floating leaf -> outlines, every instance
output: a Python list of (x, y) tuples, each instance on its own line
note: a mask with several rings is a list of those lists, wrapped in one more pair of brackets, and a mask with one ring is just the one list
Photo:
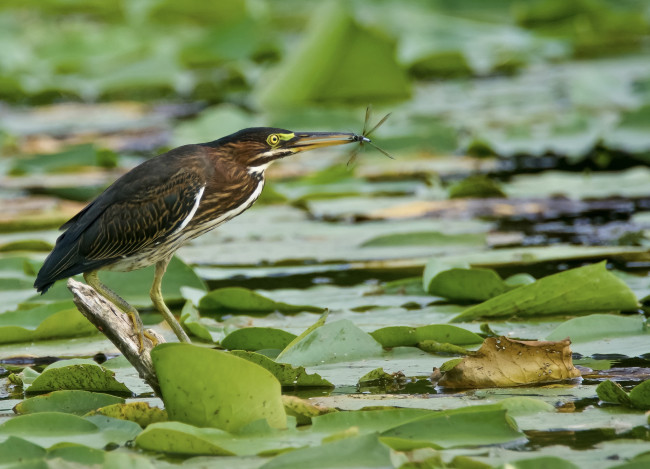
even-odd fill
[(523, 284), (534, 282), (534, 278), (530, 276), (523, 277), (519, 276), (512, 280), (503, 280), (493, 269), (477, 268), (471, 268), (465, 263), (451, 264), (445, 261), (434, 258), (427, 263), (423, 276), (423, 288), (430, 294), (460, 301), (484, 301), (506, 292)]
[(31, 341), (82, 336), (97, 333), (97, 329), (80, 313), (72, 301), (63, 301), (43, 305), (27, 310), (20, 309), (0, 315), (0, 343), (32, 342)]
[(629, 317), (610, 314), (593, 314), (591, 315), (570, 319), (562, 323), (552, 332), (545, 338), (548, 340), (560, 340), (568, 336), (573, 343), (584, 342), (605, 338), (620, 337), (631, 335), (646, 334), (650, 334), (645, 325), (644, 317)]
[(122, 402), (104, 406), (89, 413), (88, 415), (100, 415), (117, 419), (130, 421), (136, 423), (144, 429), (150, 424), (167, 421), (168, 417), (166, 411), (157, 407), (152, 407), (146, 402), (132, 402), (126, 403)]
[(607, 402), (614, 403), (626, 406), (645, 410), (650, 409), (650, 380), (646, 380), (636, 386), (630, 390), (629, 395), (618, 383), (607, 380), (599, 384), (596, 391), (600, 400)]
[(295, 367), (286, 363), (278, 363), (263, 355), (257, 353), (238, 350), (230, 351), (231, 354), (255, 363), (271, 372), (278, 380), (283, 387), (333, 387), (332, 383), (324, 379), (319, 374), (308, 374), (302, 366)]
[(207, 342), (213, 342), (212, 336), (209, 330), (203, 322), (205, 318), (201, 318), (199, 313), (191, 301), (187, 301), (183, 307), (181, 313), (180, 324), (187, 330), (189, 334)]
[(306, 305), (293, 305), (282, 302), (277, 302), (251, 290), (240, 287), (226, 287), (211, 291), (202, 298), (199, 302), (199, 309), (202, 310), (216, 312), (271, 312), (278, 311), (287, 313), (307, 311), (310, 312), (322, 312), (324, 308)]
[(353, 468), (388, 467), (392, 466), (389, 448), (380, 442), (376, 434), (357, 436), (326, 443), (319, 446), (298, 449), (277, 456), (262, 466), (265, 469), (301, 468), (306, 469), (319, 469), (324, 467), (333, 468)]
[(235, 350), (255, 351), (265, 349), (283, 349), (298, 336), (280, 329), (257, 327), (246, 327), (234, 331), (229, 334), (221, 341), (221, 345), (226, 349)]
[(97, 392), (93, 392), (82, 390), (64, 390), (62, 391), (55, 391), (48, 394), (36, 396), (23, 400), (14, 407), (14, 411), (18, 414), (24, 414), (53, 411), (83, 415), (90, 411), (104, 406), (121, 403), (125, 402), (123, 398)]
[(300, 365), (305, 366), (356, 360), (381, 355), (383, 350), (380, 344), (368, 334), (360, 329), (347, 319), (343, 319), (326, 324), (313, 330), (294, 345), (287, 351), (278, 356), (276, 360), (296, 366)]
[(71, 359), (58, 361), (48, 366), (32, 383), (27, 392), (32, 393), (62, 390), (81, 390), (114, 393), (132, 393), (124, 384), (116, 381), (114, 372), (106, 369), (91, 360), (81, 359)]
[(460, 388), (505, 387), (551, 382), (581, 377), (580, 373), (573, 365), (569, 340), (553, 342), (549, 341), (518, 341), (503, 337), (495, 338), (491, 337), (486, 339), (480, 349), (470, 356), (464, 358), (461, 362), (445, 373), (439, 382), (441, 386)]
[(458, 182), (449, 188), (449, 198), (506, 198), (507, 196), (498, 183), (489, 177), (484, 175), (476, 175), (474, 176), (470, 176), (463, 180)]
[(305, 103), (326, 102), (347, 102), (354, 101), (362, 103), (404, 99), (410, 95), (409, 82), (403, 70), (396, 62), (393, 42), (383, 35), (360, 26), (342, 3), (326, 3), (314, 11), (311, 22), (306, 28), (308, 35), (301, 44), (277, 70), (272, 80), (259, 91), (260, 100), (266, 108), (299, 107)]
[(379, 329), (370, 334), (384, 347), (414, 346), (423, 341), (432, 340), (443, 343), (448, 343), (458, 345), (464, 345), (477, 344), (483, 341), (482, 337), (472, 332), (462, 328), (445, 324), (430, 325), (417, 327), (397, 326), (391, 326)]
[(103, 417), (101, 421), (94, 418), (82, 418), (69, 413), (51, 412), (39, 412), (37, 413), (17, 416), (0, 424), (0, 436), (7, 436), (12, 435), (47, 448), (59, 443), (76, 443), (95, 448), (102, 449), (108, 444), (116, 444), (121, 445), (134, 438), (142, 430), (137, 424), (130, 422), (125, 422)]
[(580, 467), (567, 460), (558, 457), (550, 456), (542, 456), (540, 457), (523, 459), (515, 461), (511, 461), (504, 465), (499, 466), (498, 469), (541, 469), (545, 468), (562, 469), (578, 469)]
[(315, 330), (323, 326), (325, 323), (330, 312), (326, 310), (319, 318), (318, 320), (290, 342), (280, 353), (276, 358), (276, 361), (280, 362), (285, 354), (290, 352), (294, 347)]
[(527, 316), (582, 313), (591, 312), (625, 310), (636, 310), (639, 306), (636, 296), (625, 283), (606, 270), (606, 262), (599, 263), (572, 269), (545, 277), (529, 285), (523, 286), (493, 298), (466, 310), (452, 319), (453, 322), (470, 321), (478, 318), (491, 317)]
[(152, 451), (163, 451), (167, 453), (183, 455), (217, 455), (222, 456), (233, 455), (234, 453), (224, 448), (217, 443), (212, 441), (214, 437), (230, 436), (227, 432), (214, 428), (200, 428), (179, 422), (163, 422), (150, 425), (136, 438), (135, 443), (141, 449)]
[(281, 399), (281, 387), (279, 382), (269, 371), (251, 362), (224, 352), (181, 343), (165, 343), (157, 346), (152, 352), (152, 359), (160, 384), (166, 409), (171, 419), (202, 426), (208, 426), (231, 431), (235, 431), (256, 420), (265, 419), (272, 428), (282, 428), (286, 427), (286, 417)]
[(90, 166), (114, 167), (117, 163), (117, 157), (115, 153), (105, 150), (98, 150), (91, 144), (85, 144), (70, 148), (62, 152), (53, 154), (37, 155), (27, 158), (17, 159), (10, 170), (10, 174), (15, 175), (21, 175), (36, 172), (40, 173), (47, 172), (54, 172), (69, 171)]
[(18, 251), (46, 252), (52, 251), (53, 246), (51, 243), (41, 240), (34, 239), (36, 240), (19, 240), (0, 244), (0, 253)]
[(484, 246), (486, 238), (485, 234), (477, 233), (446, 234), (435, 231), (428, 231), (424, 232), (418, 232), (404, 233), (384, 235), (372, 238), (362, 243), (361, 247), (377, 247), (426, 245), (455, 245)]
[(600, 383), (596, 389), (596, 393), (601, 401), (618, 404), (630, 407), (633, 405), (627, 392), (617, 383), (610, 380), (606, 380)]
[(381, 433), (381, 440), (396, 450), (401, 451), (424, 447), (444, 448), (486, 445), (505, 443), (523, 438), (524, 434), (519, 431), (516, 425), (506, 414), (506, 410), (496, 405), (466, 407), (449, 411), (438, 412), (395, 427)]

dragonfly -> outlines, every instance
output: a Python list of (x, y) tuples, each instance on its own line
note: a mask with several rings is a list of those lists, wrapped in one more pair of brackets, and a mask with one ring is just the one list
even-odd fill
[(347, 165), (349, 166), (355, 162), (359, 152), (363, 148), (366, 143), (372, 146), (390, 159), (394, 159), (394, 157), (371, 141), (369, 136), (383, 124), (389, 117), (391, 113), (386, 114), (375, 126), (368, 130), (373, 108), (369, 105), (366, 109), (365, 119), (363, 128), (361, 134), (355, 134), (352, 141), (359, 142), (359, 145), (351, 151)]

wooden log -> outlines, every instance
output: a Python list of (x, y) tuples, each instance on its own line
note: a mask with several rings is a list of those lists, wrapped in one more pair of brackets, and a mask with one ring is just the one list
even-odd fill
[[(110, 302), (96, 292), (92, 287), (70, 278), (67, 283), (67, 287), (74, 295), (74, 302), (81, 313), (101, 332), (114, 344), (138, 372), (140, 377), (152, 388), (157, 396), (161, 397), (159, 383), (152, 362), (150, 353), (154, 345), (148, 338), (144, 338), (143, 350), (141, 352), (138, 335), (134, 332), (132, 323), (129, 317)], [(160, 343), (165, 343), (164, 338), (150, 328), (147, 333), (152, 335)]]

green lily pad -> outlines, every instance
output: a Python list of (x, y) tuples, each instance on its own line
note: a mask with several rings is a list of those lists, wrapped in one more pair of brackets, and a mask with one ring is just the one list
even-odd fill
[(275, 457), (261, 467), (265, 469), (303, 468), (308, 469), (319, 469), (323, 467), (334, 468), (353, 468), (388, 467), (392, 466), (389, 448), (381, 442), (376, 434), (370, 434), (361, 436), (354, 436), (323, 444), (319, 446), (298, 449)]
[(452, 319), (453, 322), (469, 321), (484, 317), (532, 316), (562, 314), (583, 314), (589, 312), (628, 310), (635, 310), (640, 306), (634, 294), (625, 283), (607, 271), (605, 261), (595, 264), (568, 270), (542, 278), (531, 284), (523, 286), (493, 298), (466, 310)]
[(381, 433), (381, 440), (396, 450), (405, 450), (428, 446), (448, 448), (459, 446), (467, 446), (497, 444), (504, 443), (524, 438), (524, 434), (518, 430), (516, 425), (506, 414), (506, 410), (494, 405), (486, 405), (463, 408), (450, 411), (445, 411), (409, 422)]
[(323, 326), (326, 322), (329, 313), (330, 312), (326, 310), (319, 318), (318, 320), (306, 329), (299, 335), (290, 342), (280, 353), (276, 358), (276, 361), (280, 362), (285, 354), (290, 352), (294, 347), (315, 330)]
[(38, 240), (20, 240), (9, 242), (4, 243), (0, 243), (0, 253), (19, 251), (44, 252), (48, 252), (52, 250), (53, 246), (51, 243), (42, 240)]
[(217, 443), (213, 441), (214, 437), (230, 436), (227, 432), (214, 428), (200, 428), (179, 422), (162, 422), (150, 425), (136, 438), (135, 443), (141, 449), (152, 451), (163, 451), (170, 454), (189, 455), (217, 455), (221, 456), (234, 455), (234, 453), (224, 448)]
[(499, 466), (498, 469), (542, 469), (551, 467), (555, 469), (579, 469), (579, 466), (565, 459), (551, 456), (541, 456), (541, 457), (522, 459), (508, 462), (507, 464)]
[(230, 333), (221, 341), (221, 345), (225, 348), (231, 350), (238, 350), (255, 351), (265, 349), (283, 349), (298, 336), (280, 329), (256, 327), (245, 327), (247, 328), (238, 329)]
[(126, 402), (123, 398), (97, 392), (93, 392), (82, 390), (62, 390), (43, 395), (36, 396), (26, 399), (19, 403), (14, 407), (14, 411), (18, 414), (26, 414), (38, 412), (45, 412), (52, 411), (70, 413), (78, 415), (83, 415), (90, 411), (104, 406)]
[(15, 160), (10, 172), (13, 175), (22, 175), (28, 173), (35, 173), (69, 171), (90, 166), (113, 167), (117, 165), (117, 155), (111, 151), (105, 150), (98, 150), (91, 144), (85, 144), (70, 148), (60, 153), (39, 155)]
[(123, 383), (118, 382), (114, 377), (115, 373), (99, 365), (91, 360), (83, 359), (60, 360), (48, 366), (33, 382), (26, 392), (33, 393), (63, 390), (81, 390), (114, 393), (132, 393)]
[(607, 402), (613, 403), (644, 410), (650, 409), (650, 380), (646, 380), (632, 388), (629, 393), (626, 393), (619, 384), (608, 380), (599, 384), (596, 390), (600, 400)]
[(618, 404), (630, 407), (632, 406), (632, 402), (627, 392), (617, 383), (610, 380), (605, 380), (596, 387), (596, 392), (600, 400), (605, 402)]
[(354, 102), (361, 103), (402, 100), (410, 96), (410, 84), (403, 69), (397, 64), (393, 42), (382, 34), (359, 25), (350, 13), (347, 6), (341, 3), (325, 3), (314, 11), (311, 22), (305, 27), (308, 34), (300, 45), (276, 71), (272, 80), (260, 90), (259, 97), (265, 108), (298, 107), (306, 103), (325, 102)]
[(381, 355), (383, 348), (374, 338), (354, 325), (350, 320), (344, 319), (326, 324), (313, 330), (285, 352), (278, 356), (276, 360), (296, 366), (305, 366), (356, 360)]
[(11, 311), (0, 315), (0, 344), (6, 343), (27, 342), (42, 340), (82, 336), (97, 333), (97, 329), (79, 312), (70, 300), (42, 305), (31, 309)]
[(282, 403), (280, 383), (269, 371), (251, 362), (224, 352), (181, 343), (167, 343), (156, 346), (151, 354), (154, 367), (158, 376), (166, 408), (170, 419), (197, 425), (219, 428), (229, 431), (235, 431), (256, 420), (265, 419), (272, 428), (282, 428), (286, 427), (286, 417)]
[(307, 311), (310, 312), (322, 312), (324, 308), (306, 305), (293, 305), (282, 302), (277, 302), (246, 288), (238, 287), (225, 287), (210, 292), (200, 299), (199, 304), (199, 309), (203, 311), (222, 312), (271, 312), (278, 311), (287, 313)]
[(168, 417), (166, 411), (157, 407), (152, 407), (146, 402), (130, 402), (128, 403), (122, 402), (103, 406), (88, 413), (87, 415), (99, 415), (134, 422), (145, 429), (150, 424), (167, 421)]
[(324, 379), (316, 373), (308, 374), (302, 366), (295, 367), (289, 364), (283, 363), (278, 363), (265, 356), (258, 353), (239, 350), (229, 352), (238, 357), (243, 358), (259, 365), (271, 372), (278, 380), (283, 387), (333, 387), (332, 383)]
[(396, 326), (391, 326), (379, 329), (370, 334), (384, 347), (415, 346), (422, 341), (431, 340), (443, 343), (448, 343), (456, 345), (464, 345), (477, 344), (483, 341), (482, 337), (472, 332), (462, 328), (450, 325), (442, 324), (431, 325), (418, 327)]
[(449, 199), (460, 198), (489, 198), (493, 197), (498, 198), (507, 198), (506, 194), (497, 182), (487, 176), (481, 175), (477, 175), (473, 176), (470, 176), (463, 180), (458, 182), (449, 188)]
[[(189, 335), (194, 336), (206, 342), (213, 342), (212, 334), (211, 334), (206, 322), (209, 318), (201, 318), (198, 311), (191, 301), (187, 301), (183, 307), (182, 312), (181, 310), (180, 324), (185, 328)], [(211, 321), (215, 321), (210, 319)]]
[(331, 433), (341, 432), (352, 427), (356, 428), (360, 434), (383, 432), (400, 426), (409, 422), (432, 416), (438, 414), (438, 412), (430, 410), (410, 408), (404, 408), (400, 409), (392, 408), (386, 409), (366, 410), (343, 412), (339, 412), (326, 414), (312, 418), (312, 431), (324, 434)]
[(504, 280), (492, 269), (480, 268), (471, 268), (465, 263), (451, 264), (447, 261), (434, 258), (427, 263), (423, 276), (423, 288), (430, 294), (453, 300), (464, 301), (484, 301), (504, 293), (525, 284), (534, 283), (534, 278), (528, 275), (520, 275)]
[(0, 456), (3, 464), (18, 463), (24, 463), (27, 461), (42, 459), (46, 454), (46, 449), (37, 444), (31, 442), (19, 437), (11, 435), (4, 441), (0, 443)]
[(102, 449), (109, 443), (121, 445), (134, 438), (142, 430), (137, 424), (103, 417), (99, 420), (92, 418), (82, 418), (69, 413), (51, 412), (39, 412), (37, 413), (17, 416), (0, 424), (0, 436), (15, 436), (46, 448), (62, 443), (71, 443), (82, 444), (93, 448)]
[(552, 332), (546, 338), (546, 340), (556, 341), (569, 337), (573, 343), (585, 342), (599, 339), (641, 334), (650, 334), (645, 324), (644, 318), (640, 316), (636, 317), (621, 316), (610, 314), (593, 314), (591, 315), (570, 319), (562, 323)]
[(485, 234), (479, 233), (471, 233), (447, 234), (435, 231), (424, 231), (420, 232), (403, 233), (384, 235), (372, 238), (362, 243), (361, 247), (379, 247), (425, 245), (464, 245), (480, 247), (485, 245), (486, 238)]

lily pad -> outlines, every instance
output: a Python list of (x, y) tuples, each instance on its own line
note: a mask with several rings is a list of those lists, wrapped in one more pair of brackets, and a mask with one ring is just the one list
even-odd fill
[(47, 304), (26, 310), (21, 309), (0, 315), (0, 344), (5, 343), (27, 342), (41, 340), (82, 336), (97, 333), (97, 329), (81, 315), (71, 300)]
[(278, 311), (287, 313), (307, 311), (312, 312), (322, 312), (324, 308), (306, 305), (294, 305), (275, 301), (246, 288), (238, 287), (225, 287), (210, 292), (203, 297), (199, 302), (199, 309), (203, 311), (220, 312), (271, 312)]
[(167, 412), (157, 407), (152, 407), (146, 402), (132, 402), (126, 403), (122, 402), (103, 406), (87, 414), (88, 416), (95, 415), (99, 415), (133, 422), (144, 428), (153, 423), (163, 422), (168, 420)]
[(276, 71), (271, 81), (258, 92), (260, 100), (266, 108), (297, 107), (306, 103), (325, 102), (355, 102), (360, 103), (402, 100), (410, 96), (410, 86), (408, 78), (396, 61), (394, 43), (382, 34), (358, 25), (345, 3), (325, 3), (313, 12), (312, 21), (305, 27), (308, 34), (300, 45)]
[(93, 392), (82, 390), (62, 390), (43, 395), (31, 397), (19, 403), (14, 407), (14, 411), (18, 414), (26, 414), (38, 412), (47, 412), (52, 411), (70, 413), (78, 415), (83, 415), (90, 411), (109, 405), (121, 403), (126, 401), (122, 398), (98, 392)]
[(606, 338), (623, 337), (631, 335), (650, 334), (647, 328), (643, 317), (640, 316), (636, 317), (622, 316), (610, 314), (594, 314), (570, 319), (562, 323), (552, 332), (545, 338), (548, 340), (560, 340), (568, 336), (573, 343), (577, 343), (584, 342)]
[(272, 428), (282, 428), (286, 427), (286, 417), (282, 403), (280, 383), (269, 371), (251, 362), (227, 353), (182, 343), (168, 343), (157, 346), (152, 352), (152, 359), (160, 384), (166, 409), (170, 419), (197, 425), (219, 428), (229, 431), (235, 431), (256, 420), (265, 419)]
[(626, 284), (606, 270), (606, 261), (595, 264), (568, 270), (542, 278), (531, 284), (523, 286), (493, 298), (466, 310), (452, 319), (452, 322), (469, 321), (485, 317), (503, 317), (516, 316), (521, 317), (543, 315), (572, 314), (582, 314), (590, 312), (628, 310), (636, 310), (639, 306), (636, 297)]
[(229, 334), (221, 341), (221, 345), (225, 348), (231, 350), (238, 350), (255, 351), (265, 349), (283, 349), (298, 336), (280, 329), (256, 327), (248, 327), (235, 330)]
[(480, 247), (485, 245), (486, 236), (483, 234), (466, 233), (454, 234), (447, 234), (435, 231), (428, 231), (424, 232), (415, 232), (384, 235), (372, 238), (362, 243), (361, 247), (385, 247), (398, 246), (427, 245), (464, 245)]
[(607, 380), (599, 384), (596, 390), (600, 400), (607, 402), (613, 403), (644, 410), (650, 409), (650, 380), (645, 381), (632, 388), (627, 394), (618, 383)]
[(379, 329), (370, 334), (384, 347), (414, 346), (423, 341), (430, 340), (434, 340), (438, 342), (459, 345), (464, 345), (477, 344), (483, 341), (482, 337), (472, 332), (462, 328), (450, 325), (442, 324), (424, 326), (417, 327), (397, 326), (391, 326)]
[(523, 285), (534, 282), (534, 278), (528, 275), (523, 277), (520, 275), (504, 280), (492, 269), (480, 268), (471, 268), (465, 262), (454, 265), (446, 261), (434, 258), (427, 263), (423, 276), (423, 288), (430, 294), (458, 301), (484, 301)]
[(231, 354), (255, 363), (271, 372), (278, 380), (283, 387), (333, 387), (332, 383), (324, 379), (316, 373), (310, 374), (306, 372), (304, 367), (300, 366), (295, 367), (286, 363), (278, 363), (265, 356), (258, 353), (238, 350), (230, 351)]
[(497, 405), (475, 406), (440, 412), (404, 424), (390, 429), (381, 433), (381, 440), (393, 448), (401, 451), (423, 447), (437, 447), (448, 448), (460, 446), (472, 446), (504, 443), (524, 438), (524, 434), (518, 430), (516, 425), (506, 414), (506, 410), (501, 408)]
[(0, 424), (0, 436), (15, 436), (46, 448), (62, 443), (75, 443), (99, 449), (104, 448), (108, 443), (121, 445), (134, 438), (142, 430), (136, 423), (120, 421), (103, 417), (103, 421), (92, 418), (82, 418), (69, 413), (51, 412), (39, 412), (37, 413), (17, 416)]
[(378, 356), (384, 351), (380, 344), (371, 336), (357, 327), (350, 320), (344, 319), (326, 324), (313, 330), (294, 345), (276, 360), (296, 366), (305, 366), (354, 360)]
[(104, 368), (91, 360), (83, 359), (72, 359), (70, 360), (61, 360), (50, 365), (36, 378), (27, 390), (30, 393), (45, 392), (61, 390), (81, 390), (114, 393), (131, 393), (129, 389), (122, 383), (118, 382), (114, 377), (115, 373)]
[(361, 436), (354, 436), (323, 444), (318, 446), (299, 449), (277, 456), (261, 467), (265, 469), (303, 468), (308, 469), (318, 469), (323, 467), (334, 468), (357, 468), (380, 467), (392, 467), (390, 449), (381, 442), (376, 434), (370, 434)]
[(92, 144), (84, 144), (69, 149), (59, 153), (53, 154), (38, 155), (27, 158), (19, 159), (15, 161), (9, 172), (13, 175), (19, 175), (36, 172), (42, 173), (47, 172), (68, 171), (91, 166), (114, 167), (117, 163), (117, 155), (111, 151), (105, 150), (97, 150)]

